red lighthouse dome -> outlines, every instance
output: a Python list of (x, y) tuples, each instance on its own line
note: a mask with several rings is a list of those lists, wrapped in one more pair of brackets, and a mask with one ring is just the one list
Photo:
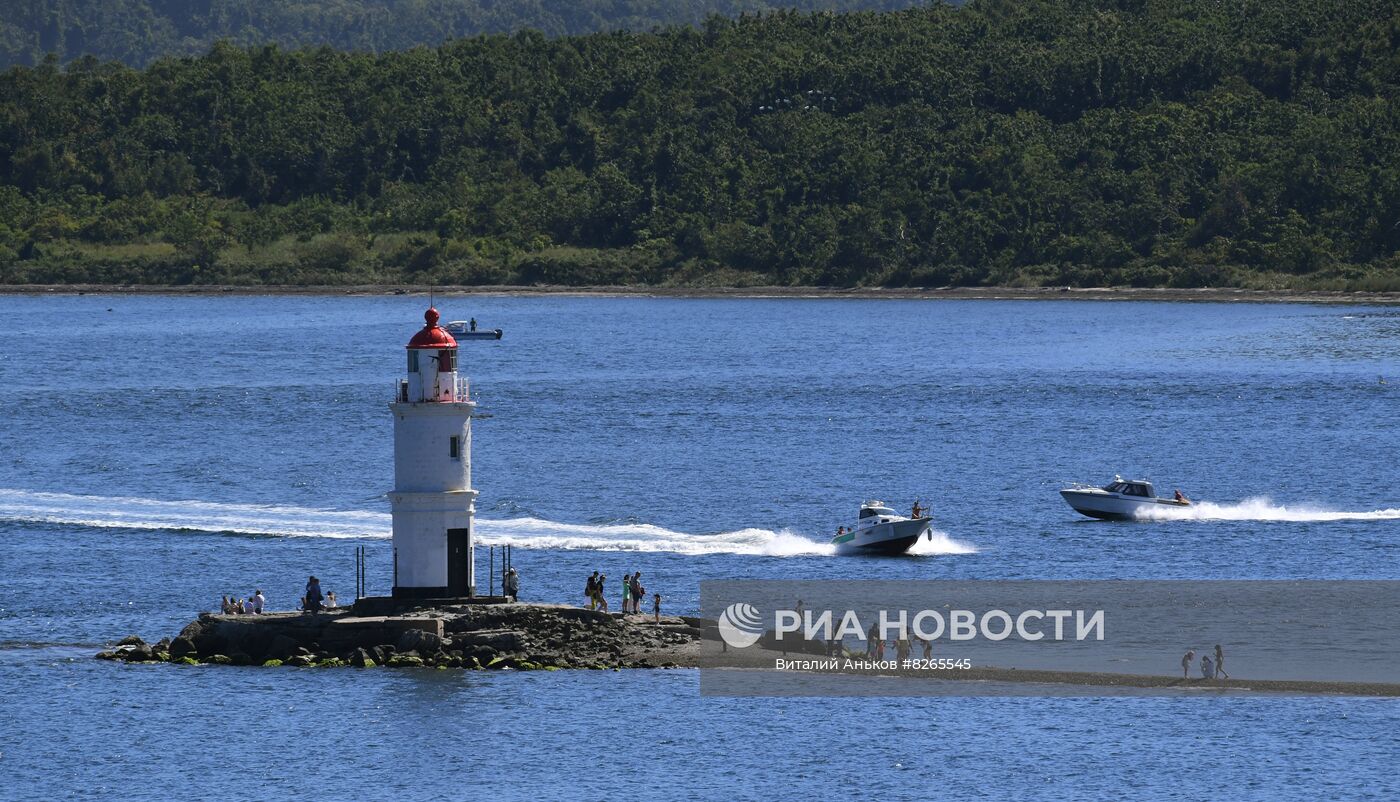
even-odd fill
[(457, 344), (452, 335), (443, 328), (437, 325), (440, 318), (438, 311), (431, 307), (424, 314), (426, 323), (425, 327), (416, 333), (407, 344), (407, 348), (414, 349), (433, 349), (456, 348)]

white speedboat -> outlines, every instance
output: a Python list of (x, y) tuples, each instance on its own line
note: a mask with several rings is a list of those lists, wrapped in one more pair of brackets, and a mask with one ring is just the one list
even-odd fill
[(456, 339), (501, 339), (503, 335), (502, 329), (476, 329), (473, 321), (453, 321), (446, 324), (444, 328)]
[(923, 534), (930, 533), (932, 521), (926, 514), (915, 518), (900, 516), (881, 501), (866, 501), (861, 507), (856, 524), (848, 530), (837, 534), (832, 541), (837, 554), (875, 554), (894, 555), (906, 553)]
[(1115, 475), (1113, 482), (1103, 487), (1079, 485), (1059, 491), (1069, 505), (1079, 513), (1094, 518), (1123, 520), (1137, 518), (1139, 511), (1164, 505), (1168, 507), (1182, 507), (1190, 505), (1190, 501), (1178, 492), (1175, 498), (1157, 498), (1151, 483), (1144, 480), (1126, 481)]

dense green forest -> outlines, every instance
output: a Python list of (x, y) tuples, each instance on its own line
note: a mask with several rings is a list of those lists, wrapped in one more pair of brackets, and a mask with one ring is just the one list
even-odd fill
[(659, 26), (701, 23), (712, 14), (730, 17), (780, 8), (807, 11), (886, 10), (911, 7), (916, 0), (565, 0), (4, 0), (0, 23), (0, 69), (16, 64), (35, 65), (52, 53), (62, 63), (86, 55), (143, 67), (161, 56), (202, 54), (220, 39), (242, 46), (274, 44), (291, 49), (326, 45), (336, 49), (377, 52), (438, 45), (450, 39), (485, 33), (511, 33), (529, 28), (553, 36), (626, 29), (644, 31)]
[(654, 31), (549, 38), (534, 32), (484, 36), (381, 55), (220, 44), (198, 58), (162, 59), (142, 71), (88, 59), (0, 73), (0, 282), (531, 284), (1048, 285), (1227, 286), (1400, 290), (1400, 6), (1388, 0), (976, 0), (965, 7), (935, 6), (883, 13), (778, 13)]

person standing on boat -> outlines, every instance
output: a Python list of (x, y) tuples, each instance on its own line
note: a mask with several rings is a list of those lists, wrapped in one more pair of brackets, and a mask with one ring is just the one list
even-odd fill
[(1184, 504), (1190, 504), (1189, 500), (1178, 488), (1174, 492), (1174, 499), (1177, 503)]
[(915, 519), (921, 518), (923, 510), (918, 499), (916, 499), (913, 504), (912, 513), (911, 517)]
[(477, 329), (477, 323), (474, 317), (469, 320), (470, 331), (474, 333)]

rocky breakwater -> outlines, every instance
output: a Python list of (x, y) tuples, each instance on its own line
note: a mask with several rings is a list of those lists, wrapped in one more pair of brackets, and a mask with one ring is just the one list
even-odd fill
[(682, 667), (698, 665), (700, 637), (714, 624), (697, 619), (663, 616), (659, 623), (647, 616), (623, 616), (562, 605), (524, 604), (489, 604), (403, 609), (391, 615), (357, 615), (353, 608), (312, 614), (274, 613), (259, 615), (202, 614), (174, 637), (151, 644), (133, 635), (97, 655), (100, 660), (253, 666), (372, 666), (536, 670)]

